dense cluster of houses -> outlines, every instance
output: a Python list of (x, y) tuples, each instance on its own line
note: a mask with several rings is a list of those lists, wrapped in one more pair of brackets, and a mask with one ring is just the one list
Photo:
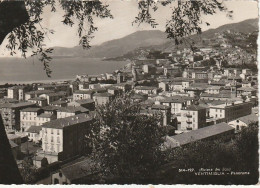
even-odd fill
[[(218, 57), (218, 52), (211, 48), (202, 48), (191, 56), (191, 51), (187, 50), (164, 53), (164, 58), (158, 59), (140, 59), (132, 61), (126, 68), (110, 73), (98, 75), (77, 75), (75, 80), (48, 84), (36, 83), (29, 85), (8, 87), (0, 90), (0, 109), (4, 125), (14, 152), (17, 157), (22, 138), (27, 137), (31, 142), (40, 143), (41, 148), (34, 153), (34, 165), (39, 168), (45, 163), (49, 164), (58, 161), (65, 161), (82, 154), (87, 150), (84, 138), (89, 126), (92, 124), (96, 106), (111, 102), (114, 98), (125, 93), (131, 93), (131, 100), (140, 104), (141, 108), (140, 114), (149, 115), (160, 112), (163, 116), (161, 126), (165, 126), (173, 131), (167, 136), (165, 145), (171, 147), (178, 147), (189, 143), (193, 141), (210, 138), (217, 138), (222, 135), (234, 134), (251, 123), (258, 121), (258, 112), (255, 108), (258, 104), (258, 85), (257, 76), (250, 69), (230, 68), (224, 68), (217, 60), (215, 65), (207, 66), (198, 66), (204, 60)], [(62, 171), (66, 175), (67, 165)], [(73, 181), (69, 179), (67, 183)], [(71, 168), (76, 166), (72, 164)], [(84, 161), (79, 163), (85, 164)]]

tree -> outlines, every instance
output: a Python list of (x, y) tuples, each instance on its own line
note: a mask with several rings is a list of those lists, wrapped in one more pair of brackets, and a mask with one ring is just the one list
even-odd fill
[(92, 148), (92, 152), (91, 156), (94, 161), (99, 164), (99, 168), (101, 171), (102, 176), (107, 182), (110, 177), (112, 179), (110, 183), (151, 183), (155, 177), (155, 173), (164, 160), (163, 154), (161, 150), (161, 146), (164, 141), (165, 132), (164, 128), (160, 126), (161, 115), (157, 114), (150, 116), (140, 114), (140, 104), (136, 103), (133, 103), (128, 95), (124, 95), (113, 100), (111, 103), (97, 107), (95, 119), (95, 123), (94, 123), (90, 133), (86, 135), (87, 141)]
[[(0, 3), (0, 46), (7, 35), (8, 43), (6, 47), (10, 50), (10, 54), (13, 55), (17, 50), (21, 52), (23, 57), (26, 57), (27, 53), (31, 51), (33, 56), (38, 55), (39, 59), (43, 63), (47, 76), (51, 76), (51, 71), (49, 64), (52, 59), (49, 54), (51, 54), (53, 49), (44, 47), (44, 39), (50, 34), (54, 32), (47, 28), (43, 28), (41, 24), (43, 9), (48, 6), (51, 6), (51, 11), (54, 12), (59, 4), (65, 13), (62, 22), (66, 25), (71, 27), (77, 22), (79, 40), (79, 44), (86, 49), (90, 48), (90, 42), (93, 37), (93, 33), (98, 30), (94, 23), (94, 18), (113, 18), (108, 6), (103, 1), (59, 0), (29, 0), (13, 1), (1, 0)], [(166, 32), (169, 38), (174, 40), (176, 44), (186, 42), (193, 50), (193, 44), (183, 38), (192, 34), (199, 34), (202, 32), (201, 28), (202, 24), (210, 25), (202, 20), (201, 15), (213, 15), (218, 11), (225, 11), (230, 18), (232, 11), (227, 10), (222, 2), (218, 2), (218, 0), (213, 0), (209, 1), (201, 0), (193, 1), (195, 0), (180, 1), (168, 0), (164, 1), (148, 0), (143, 0), (138, 2), (138, 6), (139, 12), (132, 24), (149, 23), (154, 29), (158, 24), (151, 14), (156, 11), (161, 6), (168, 6), (173, 5), (171, 18), (167, 21), (166, 28)]]

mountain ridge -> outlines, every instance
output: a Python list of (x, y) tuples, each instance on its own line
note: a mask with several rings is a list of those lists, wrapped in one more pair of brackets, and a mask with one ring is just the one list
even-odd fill
[[(141, 31), (138, 31), (130, 34), (124, 37), (107, 41), (99, 45), (92, 46), (89, 50), (85, 50), (80, 46), (76, 46), (71, 48), (61, 47), (54, 47), (53, 56), (62, 56), (67, 57), (75, 56), (95, 58), (111, 58), (118, 57), (142, 47), (164, 49), (174, 48), (176, 47), (173, 40), (167, 39), (167, 35), (165, 32), (158, 30), (145, 30)], [(217, 33), (222, 32), (227, 30), (231, 30), (243, 33), (250, 33), (258, 30), (258, 18), (253, 19), (248, 19), (240, 22), (228, 24), (223, 25), (219, 27), (206, 30), (200, 35), (193, 35), (186, 38), (211, 38)]]

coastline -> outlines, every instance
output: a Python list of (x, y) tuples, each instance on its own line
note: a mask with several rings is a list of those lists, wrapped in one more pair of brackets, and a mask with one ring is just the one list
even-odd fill
[(27, 81), (12, 81), (4, 82), (0, 81), (0, 85), (3, 85), (7, 83), (10, 84), (26, 84), (39, 83), (43, 83), (47, 84), (45, 83), (59, 82), (68, 81), (72, 81), (76, 79), (70, 78), (66, 79), (59, 79), (43, 80)]

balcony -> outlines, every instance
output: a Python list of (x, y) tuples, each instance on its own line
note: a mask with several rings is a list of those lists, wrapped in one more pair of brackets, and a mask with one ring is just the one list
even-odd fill
[(186, 117), (191, 118), (193, 116), (190, 114), (186, 114)]
[(185, 121), (189, 124), (192, 124), (192, 121), (190, 120)]

